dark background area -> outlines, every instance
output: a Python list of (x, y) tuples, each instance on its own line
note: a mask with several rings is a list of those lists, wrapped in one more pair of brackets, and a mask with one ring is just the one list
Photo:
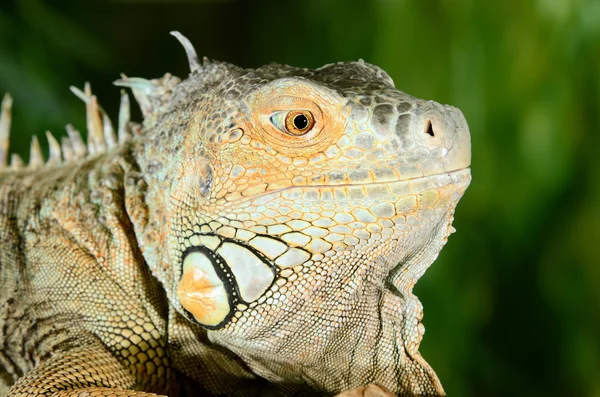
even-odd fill
[(189, 1), (162, 0), (80, 1), (0, 0), (0, 93), (11, 92), (14, 97), (14, 120), (10, 147), (26, 159), (32, 133), (42, 137), (46, 129), (63, 136), (66, 122), (85, 130), (84, 106), (67, 88), (90, 81), (104, 108), (116, 119), (120, 91), (111, 84), (122, 72), (130, 76), (154, 78), (169, 72), (184, 78), (189, 70), (182, 47), (167, 32), (178, 29), (193, 42), (199, 54), (251, 68), (274, 62), (314, 68), (326, 63), (362, 58), (385, 69), (403, 92), (460, 107), (470, 124), (473, 147), (473, 182), (457, 210), (455, 225), (458, 231), (415, 289), (424, 304), (426, 333), (420, 352), (436, 371), (450, 396), (600, 396), (600, 58), (600, 2), (591, 0), (419, 1)]

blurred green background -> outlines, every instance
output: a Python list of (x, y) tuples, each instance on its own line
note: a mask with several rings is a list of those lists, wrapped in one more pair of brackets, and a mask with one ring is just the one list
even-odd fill
[(458, 231), (415, 289), (424, 304), (427, 331), (421, 350), (438, 374), (449, 396), (600, 396), (600, 33), (600, 0), (416, 1), (256, 1), (82, 1), (0, 0), (0, 93), (10, 91), (15, 99), (12, 149), (26, 157), (32, 133), (40, 135), (48, 128), (61, 136), (68, 121), (84, 129), (84, 106), (67, 89), (90, 81), (104, 107), (116, 118), (119, 92), (111, 83), (122, 71), (130, 76), (158, 77), (167, 72), (186, 77), (187, 64), (182, 48), (167, 32), (176, 29), (188, 36), (200, 54), (252, 68), (271, 61), (313, 68), (330, 62), (363, 58), (384, 68), (404, 92), (460, 107), (471, 125), (473, 148), (473, 182), (458, 208), (455, 224)]

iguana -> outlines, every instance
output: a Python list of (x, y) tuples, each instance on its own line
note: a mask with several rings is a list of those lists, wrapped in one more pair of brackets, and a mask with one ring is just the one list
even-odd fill
[[(27, 167), (15, 154), (0, 176), (0, 396), (145, 396), (152, 393), (171, 395), (333, 395), (353, 388), (356, 395), (386, 388), (402, 396), (445, 395), (437, 376), (417, 351), (423, 335), (421, 302), (412, 293), (413, 286), (437, 256), (451, 232), (454, 208), (470, 182), (470, 137), (464, 115), (454, 107), (417, 99), (396, 89), (390, 76), (378, 67), (362, 61), (330, 64), (314, 70), (274, 64), (247, 70), (225, 63), (199, 59), (189, 40), (174, 32), (186, 51), (192, 72), (184, 81), (169, 74), (154, 80), (124, 77), (115, 84), (131, 88), (144, 116), (142, 125), (129, 121), (129, 98), (124, 92), (116, 129), (89, 88), (74, 90), (86, 103), (88, 145), (71, 125), (61, 144), (48, 132), (49, 159), (44, 162), (38, 141), (34, 138)], [(0, 124), (0, 164), (7, 162), (12, 99), (4, 97)]]

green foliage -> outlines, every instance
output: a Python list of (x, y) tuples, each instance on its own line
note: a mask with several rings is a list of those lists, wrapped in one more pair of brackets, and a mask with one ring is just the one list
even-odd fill
[(473, 147), (473, 183), (458, 208), (455, 226), (459, 230), (415, 289), (424, 303), (427, 332), (421, 353), (435, 368), (450, 396), (500, 396), (513, 395), (600, 396), (600, 168), (597, 163), (600, 146), (600, 3), (592, 0), (418, 1), (326, 1), (280, 2), (72, 1), (53, 4), (35, 0), (0, 2), (0, 92), (10, 91), (16, 97), (12, 149), (24, 154), (31, 136), (49, 129), (60, 133), (67, 121), (84, 128), (84, 107), (66, 90), (69, 85), (83, 86), (84, 79), (90, 80), (106, 110), (116, 116), (118, 90), (109, 84), (121, 71), (133, 76), (157, 77), (168, 71), (181, 76), (187, 74), (183, 50), (166, 32), (177, 28), (191, 39), (200, 54), (250, 67), (273, 61), (313, 68), (332, 61), (362, 59), (382, 66), (394, 79), (399, 88), (414, 95), (456, 105), (463, 110), (471, 127)]

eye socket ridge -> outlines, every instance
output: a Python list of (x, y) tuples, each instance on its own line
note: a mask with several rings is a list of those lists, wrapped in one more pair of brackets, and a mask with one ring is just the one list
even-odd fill
[(299, 109), (300, 110), (281, 111), (273, 113), (270, 117), (270, 121), (276, 128), (285, 133), (294, 136), (301, 136), (306, 134), (312, 130), (315, 124), (315, 119), (313, 115), (309, 110)]

